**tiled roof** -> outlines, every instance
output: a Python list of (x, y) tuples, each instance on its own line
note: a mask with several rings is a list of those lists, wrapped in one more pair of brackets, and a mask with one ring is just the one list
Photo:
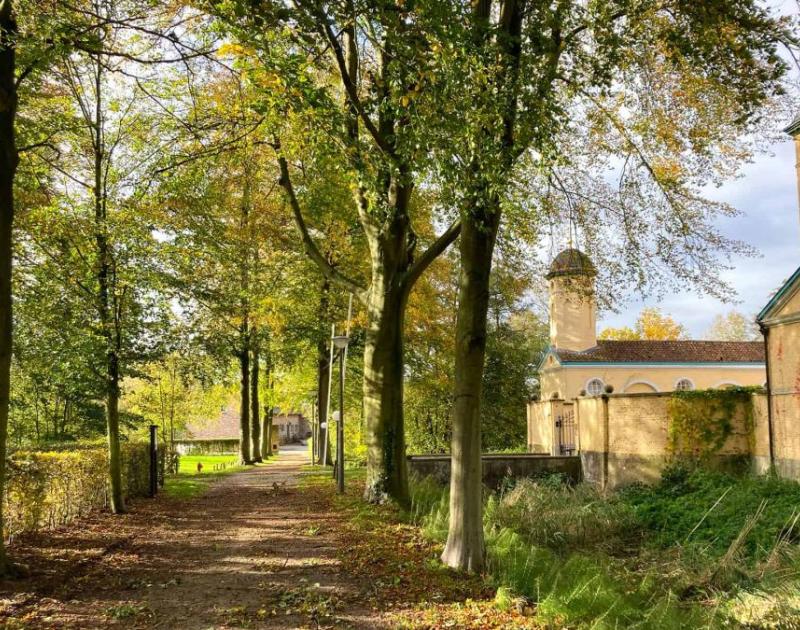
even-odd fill
[(226, 407), (217, 418), (194, 422), (190, 423), (186, 428), (187, 439), (204, 440), (235, 439), (239, 439), (239, 413), (238, 406), (231, 404)]
[(634, 340), (599, 340), (597, 347), (581, 352), (553, 349), (562, 363), (579, 362), (638, 363), (763, 363), (765, 359), (763, 342), (677, 340), (673, 341)]
[(784, 129), (784, 133), (785, 132), (793, 136), (800, 133), (800, 115), (798, 115), (790, 125)]
[[(202, 440), (215, 440), (238, 439), (240, 434), (240, 420), (238, 404), (231, 404), (224, 408), (217, 418), (192, 422), (187, 426), (185, 439)], [(276, 426), (300, 421), (303, 414), (289, 413), (274, 416), (272, 423)]]

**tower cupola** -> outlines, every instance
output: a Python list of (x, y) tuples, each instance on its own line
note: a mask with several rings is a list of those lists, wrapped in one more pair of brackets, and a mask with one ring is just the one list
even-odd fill
[(570, 248), (558, 254), (553, 261), (546, 276), (549, 282), (550, 336), (550, 343), (554, 348), (576, 351), (589, 350), (597, 345), (596, 330), (596, 303), (594, 291), (594, 281), (597, 271), (589, 257), (578, 249)]

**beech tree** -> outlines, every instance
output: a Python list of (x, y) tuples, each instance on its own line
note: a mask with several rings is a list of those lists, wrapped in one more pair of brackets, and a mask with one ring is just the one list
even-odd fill
[[(15, 121), (17, 105), (16, 46), (17, 24), (11, 0), (1, 0), (0, 5), (0, 497), (4, 492), (4, 488), (8, 426), (12, 348), (12, 234), (14, 214), (14, 178), (18, 162), (18, 157), (15, 134)], [(0, 574), (8, 573), (10, 566), (5, 551), (5, 544), (0, 540)], [(0, 507), (0, 532), (3, 526), (2, 511)]]
[[(719, 294), (717, 253), (740, 247), (714, 230), (713, 218), (732, 209), (703, 199), (702, 186), (733, 173), (766, 102), (782, 91), (781, 80), (786, 68), (777, 53), (778, 43), (793, 43), (789, 25), (754, 0), (696, 3), (629, 0), (589, 4), (567, 0), (544, 4), (522, 0), (478, 0), (447, 5), (439, 38), (426, 44), (440, 53), (443, 83), (450, 97), (449, 116), (459, 115), (460, 129), (449, 129), (457, 139), (437, 163), (461, 213), (461, 275), (457, 324), (449, 536), (442, 558), (450, 566), (479, 571), (484, 564), (480, 446), (480, 409), (492, 256), (504, 209), (512, 208), (520, 181), (530, 194), (523, 207), (544, 233), (548, 222), (568, 222), (592, 254), (603, 250), (614, 253), (615, 270), (624, 269), (639, 287), (670, 276)], [(618, 162), (613, 185), (606, 174), (611, 161)]]
[[(263, 110), (271, 112), (280, 177), (305, 250), (326, 277), (361, 300), (367, 313), (363, 392), (368, 454), (365, 498), (376, 503), (391, 498), (405, 504), (409, 501), (403, 414), (403, 327), (409, 292), (428, 265), (456, 239), (461, 225), (455, 220), (419, 255), (413, 222), (415, 192), (432, 135), (426, 135), (426, 116), (409, 114), (409, 104), (419, 95), (424, 83), (424, 25), (416, 23), (417, 13), (400, 3), (360, 3), (344, 0), (327, 4), (268, 2), (209, 3), (243, 46), (242, 54), (253, 59), (252, 80), (263, 88)], [(308, 156), (336, 158), (335, 168), (345, 175), (367, 244), (370, 265), (365, 279), (332, 266), (321, 252), (306, 219), (300, 161), (314, 162)], [(283, 133), (292, 128), (291, 140)]]

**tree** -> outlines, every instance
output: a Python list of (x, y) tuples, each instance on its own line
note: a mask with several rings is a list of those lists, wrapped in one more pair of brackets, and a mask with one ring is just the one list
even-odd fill
[(599, 339), (616, 340), (678, 340), (688, 338), (688, 332), (684, 326), (676, 322), (671, 316), (662, 314), (659, 308), (648, 307), (643, 309), (638, 317), (633, 329), (628, 327), (614, 328), (610, 327), (602, 330), (598, 336)]
[[(720, 235), (709, 219), (730, 209), (701, 198), (702, 183), (731, 173), (730, 158), (722, 148), (737, 142), (759, 119), (759, 108), (780, 91), (786, 67), (775, 52), (779, 42), (793, 41), (785, 20), (777, 19), (754, 1), (692, 5), (680, 2), (533, 3), (526, 0), (480, 1), (469, 5), (451, 4), (452, 13), (442, 19), (441, 40), (427, 44), (448, 62), (441, 73), (455, 111), (463, 112), (451, 143), (455, 156), (437, 161), (461, 212), (461, 274), (456, 342), (455, 389), (449, 534), (442, 560), (451, 566), (478, 571), (483, 567), (480, 431), (481, 384), (484, 363), (490, 271), (502, 210), (514, 205), (510, 185), (524, 168), (535, 197), (524, 204), (544, 224), (562, 216), (585, 240), (590, 249), (608, 247), (616, 256), (615, 269), (626, 268), (641, 286), (668, 273), (717, 294), (714, 250), (739, 247)], [(613, 158), (624, 165), (614, 193), (600, 165)], [(592, 178), (592, 186), (573, 185)]]
[[(391, 498), (405, 504), (409, 502), (403, 412), (403, 327), (409, 292), (428, 265), (455, 240), (460, 230), (458, 221), (446, 228), (421, 255), (417, 254), (417, 237), (412, 224), (419, 167), (433, 137), (426, 133), (425, 116), (410, 116), (407, 109), (424, 84), (421, 68), (426, 54), (420, 25), (415, 24), (413, 11), (399, 4), (359, 3), (345, 0), (328, 4), (265, 2), (255, 7), (249, 3), (210, 3), (258, 64), (252, 76), (264, 88), (263, 109), (270, 113), (275, 135), (273, 142), (281, 174), (280, 181), (297, 224), (304, 249), (326, 277), (354, 294), (367, 310), (367, 335), (364, 356), (363, 398), (368, 448), (365, 499), (378, 502)], [(370, 262), (367, 283), (332, 266), (319, 249), (306, 222), (302, 190), (295, 185), (299, 169), (292, 166), (308, 155), (311, 167), (322, 158), (345, 176), (368, 248)], [(295, 125), (291, 144), (286, 136), (287, 125)]]
[[(15, 134), (15, 122), (17, 103), (16, 51), (17, 24), (11, 0), (0, 0), (0, 497), (4, 495), (4, 489), (9, 410), (12, 346), (12, 234), (14, 214), (14, 199), (13, 188), (18, 159)], [(0, 540), (0, 574), (7, 574), (11, 565), (6, 555), (4, 543)], [(0, 531), (3, 525), (2, 509), (0, 509)]]
[(704, 337), (710, 340), (725, 341), (757, 341), (762, 337), (754, 318), (748, 318), (738, 311), (733, 310), (725, 314), (717, 314), (714, 318), (710, 327)]

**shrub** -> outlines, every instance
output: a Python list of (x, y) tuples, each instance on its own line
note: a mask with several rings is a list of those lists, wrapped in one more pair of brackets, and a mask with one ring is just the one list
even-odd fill
[[(49, 451), (17, 451), (7, 460), (6, 489), (4, 500), (5, 538), (36, 529), (57, 527), (91, 511), (108, 506), (108, 454), (106, 448), (93, 445), (89, 448), (79, 444), (77, 449)], [(149, 448), (148, 443), (122, 443), (122, 464), (123, 488), (127, 497), (146, 496), (149, 492)]]
[(659, 485), (652, 487), (633, 487), (622, 493), (622, 500), (633, 508), (637, 517), (652, 534), (653, 541), (663, 547), (678, 545), (699, 545), (712, 556), (719, 557), (727, 552), (750, 518), (758, 513), (758, 520), (741, 544), (741, 552), (747, 561), (761, 560), (770, 554), (779, 540), (796, 541), (800, 536), (797, 525), (794, 521), (800, 500), (800, 485), (790, 480), (783, 480), (773, 476), (734, 476), (718, 472), (676, 466), (666, 470)]

